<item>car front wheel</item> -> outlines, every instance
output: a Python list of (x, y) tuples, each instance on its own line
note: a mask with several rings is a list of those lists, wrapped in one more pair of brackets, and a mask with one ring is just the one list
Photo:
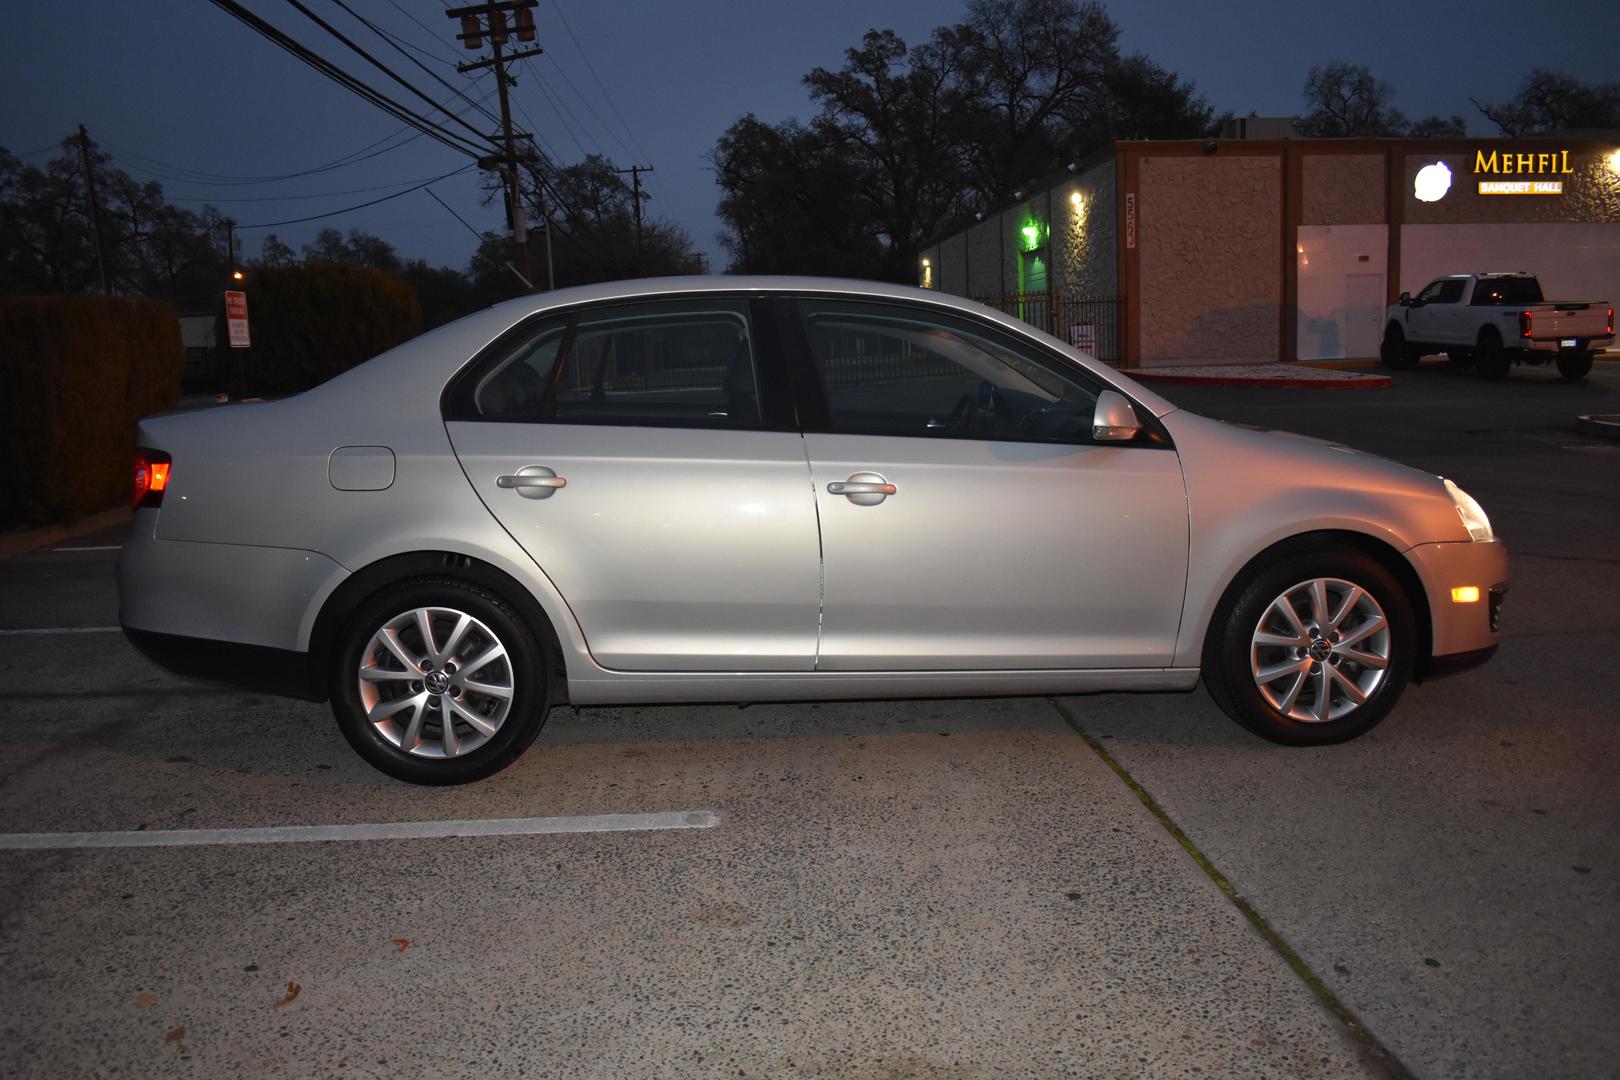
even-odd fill
[(1203, 665), (1204, 680), (1216, 703), (1238, 723), (1272, 742), (1300, 746), (1338, 743), (1366, 733), (1390, 712), (1409, 680), (1414, 660), (1414, 622), (1410, 601), (1394, 576), (1374, 558), (1350, 548), (1324, 551), (1296, 551), (1255, 572), (1212, 622)]
[(487, 777), (512, 763), (538, 735), (548, 707), (548, 687), (535, 631), (499, 596), (476, 585), (454, 579), (418, 578), (392, 586), (365, 601), (346, 624), (332, 672), (331, 701), (341, 731), (359, 754), (384, 773), (407, 782), (436, 785), (466, 783)]

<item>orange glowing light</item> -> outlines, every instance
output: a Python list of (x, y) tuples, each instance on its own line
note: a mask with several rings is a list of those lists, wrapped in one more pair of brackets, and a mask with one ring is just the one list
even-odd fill
[(1460, 586), (1451, 588), (1451, 597), (1454, 603), (1477, 603), (1480, 599), (1480, 588), (1476, 586)]

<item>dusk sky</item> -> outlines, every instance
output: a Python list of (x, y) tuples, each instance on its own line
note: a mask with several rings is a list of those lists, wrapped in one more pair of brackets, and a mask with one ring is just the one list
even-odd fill
[[(298, 249), (322, 227), (361, 228), (391, 241), (403, 255), (463, 268), (477, 241), (423, 191), (312, 223), (251, 227), (345, 208), (462, 167), (468, 159), (424, 137), (348, 166), (272, 183), (228, 183), (191, 176), (259, 178), (306, 170), (413, 134), (396, 120), (308, 68), (205, 0), (83, 0), (70, 6), (28, 5), (13, 9), (0, 55), (0, 145), (38, 165), (78, 122), (133, 176), (159, 178), (170, 201), (196, 209), (210, 202), (245, 226), (244, 247), (250, 259), (267, 231)], [(803, 4), (697, 0), (674, 3), (544, 0), (536, 11), (544, 55), (516, 68), (515, 119), (563, 164), (600, 151), (619, 165), (652, 164), (650, 213), (683, 225), (717, 270), (725, 268), (714, 211), (718, 193), (706, 157), (727, 125), (748, 111), (772, 122), (813, 112), (800, 79), (815, 65), (835, 67), (869, 27), (890, 27), (911, 43), (960, 16), (960, 4), (913, 1)], [(1139, 0), (1108, 5), (1126, 51), (1138, 51), (1195, 83), (1217, 110), (1275, 116), (1300, 112), (1302, 82), (1310, 65), (1336, 59), (1366, 64), (1396, 88), (1395, 104), (1410, 116), (1460, 114), (1475, 135), (1496, 134), (1468, 100), (1505, 101), (1532, 67), (1551, 67), (1590, 81), (1614, 81), (1620, 42), (1620, 5), (1610, 0), (1539, 4), (1486, 0), (1463, 4), (1255, 2), (1235, 6), (1198, 0)], [(447, 61), (473, 58), (457, 46), (441, 0), (349, 0), (351, 8), (437, 59), (420, 58), (441, 75), (464, 86)], [(386, 80), (285, 2), (245, 0), (256, 14), (380, 89)], [(434, 185), (434, 190), (479, 229), (501, 227), (498, 210), (481, 205), (477, 172), (471, 170)], [(426, 90), (443, 90), (327, 0), (307, 4)], [(472, 97), (494, 90), (486, 74)]]

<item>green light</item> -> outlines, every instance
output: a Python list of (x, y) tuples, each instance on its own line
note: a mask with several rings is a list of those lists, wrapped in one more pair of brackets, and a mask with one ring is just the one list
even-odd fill
[(1020, 231), (1022, 238), (1022, 249), (1026, 251), (1034, 251), (1039, 249), (1045, 240), (1046, 228), (1042, 223), (1032, 217), (1026, 217)]

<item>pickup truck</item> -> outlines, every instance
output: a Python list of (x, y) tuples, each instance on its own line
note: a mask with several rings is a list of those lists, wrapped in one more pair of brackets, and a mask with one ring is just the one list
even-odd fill
[(1538, 278), (1523, 272), (1451, 275), (1434, 280), (1415, 296), (1402, 292), (1397, 304), (1388, 308), (1381, 350), (1382, 363), (1395, 370), (1413, 367), (1423, 355), (1444, 352), (1454, 363), (1474, 365), (1478, 376), (1490, 380), (1504, 378), (1513, 363), (1539, 365), (1554, 361), (1565, 379), (1582, 379), (1592, 367), (1592, 350), (1614, 344), (1614, 309), (1610, 301), (1545, 301)]

